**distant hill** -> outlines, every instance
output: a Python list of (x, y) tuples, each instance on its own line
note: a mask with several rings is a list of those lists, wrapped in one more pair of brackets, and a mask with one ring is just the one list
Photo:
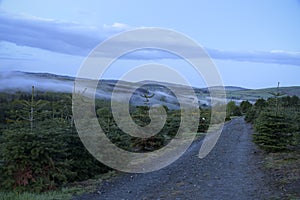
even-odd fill
[(69, 76), (59, 75), (48, 73), (39, 73), (25, 72), (15, 71), (15, 73), (24, 74), (25, 74), (38, 77), (51, 79), (64, 80), (68, 80), (73, 81), (76, 79), (73, 77)]
[[(243, 91), (250, 90), (245, 88), (234, 86), (224, 86), (224, 88), (227, 92), (234, 91)], [(220, 86), (212, 86), (214, 87), (205, 88), (201, 88), (200, 90), (205, 93), (208, 93), (210, 89), (211, 90), (220, 90), (223, 88)], [(195, 88), (196, 90), (199, 88)]]
[[(277, 88), (266, 88), (264, 89), (258, 89), (242, 90), (230, 91), (226, 91), (227, 97), (228, 99), (239, 100), (246, 100), (255, 101), (256, 99), (263, 98), (265, 99), (269, 98), (273, 96), (271, 93), (275, 93), (277, 92)], [(293, 86), (289, 87), (280, 87), (278, 92), (284, 95), (291, 96), (295, 95), (299, 97), (300, 97), (300, 86)]]
[[(226, 91), (235, 91), (248, 90), (248, 89), (240, 87), (234, 86), (226, 86), (224, 87)], [(215, 90), (221, 89), (221, 87), (215, 86), (214, 87), (210, 87), (210, 89)]]
[[(64, 92), (71, 93), (73, 89), (75, 77), (57, 75), (48, 73), (34, 73), (15, 71), (13, 72), (0, 72), (0, 92), (10, 93), (18, 91), (29, 92), (31, 91), (31, 86), (34, 85), (38, 91)], [(179, 105), (175, 96), (168, 87), (175, 87), (187, 101), (195, 101), (186, 92), (186, 86), (168, 83), (162, 83), (150, 81), (144, 81), (140, 83), (146, 84), (146, 85), (136, 90), (132, 96), (131, 103), (136, 105), (140, 105), (144, 103), (142, 95), (145, 91), (156, 94), (151, 100), (153, 104), (162, 104), (174, 109), (178, 109)], [(225, 86), (228, 101), (233, 100), (238, 103), (244, 100), (248, 100), (254, 102), (260, 98), (267, 98), (272, 97), (271, 92), (276, 92), (278, 88), (254, 89), (249, 89), (233, 86)], [(96, 97), (99, 98), (110, 99), (113, 90), (117, 91), (119, 100), (122, 101), (123, 96), (129, 92), (129, 90), (138, 84), (124, 81), (120, 81), (120, 86), (116, 87), (117, 80), (100, 80), (97, 88)], [(212, 87), (208, 88), (193, 88), (198, 98), (199, 104), (203, 106), (210, 106), (210, 100), (209, 90), (218, 90), (222, 87)], [(293, 87), (284, 87), (280, 88), (280, 93), (292, 96), (292, 95), (296, 95), (300, 97), (300, 86), (295, 86)]]
[(245, 88), (234, 86), (225, 86), (225, 90), (228, 91), (239, 91), (244, 90), (242, 91), (248, 90), (250, 90)]

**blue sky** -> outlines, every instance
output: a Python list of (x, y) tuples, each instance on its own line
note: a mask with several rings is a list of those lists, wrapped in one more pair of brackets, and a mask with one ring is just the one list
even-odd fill
[[(57, 0), (48, 1), (30, 0), (0, 0), (0, 71), (21, 70), (19, 71), (47, 72), (74, 76), (87, 55), (98, 43), (115, 34), (138, 27), (159, 27), (172, 29), (180, 32), (190, 37), (204, 47), (213, 60), (220, 72), (225, 85), (233, 85), (251, 88), (274, 87), (279, 80), (282, 86), (300, 85), (300, 1), (294, 0), (255, 0), (251, 1), (233, 0), (224, 1), (208, 0), (178, 1), (170, 0), (160, 1), (156, 0), (148, 1), (129, 0), (125, 1), (119, 0), (100, 1), (96, 0), (83, 1)], [(190, 68), (188, 64), (163, 54), (153, 58), (142, 53), (116, 62), (107, 73), (105, 78), (118, 78), (133, 66), (152, 62), (156, 62), (170, 65), (180, 72), (195, 86), (202, 87), (204, 83)]]

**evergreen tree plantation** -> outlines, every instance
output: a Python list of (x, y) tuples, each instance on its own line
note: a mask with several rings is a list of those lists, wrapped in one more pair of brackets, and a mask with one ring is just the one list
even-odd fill
[[(299, 97), (295, 96), (290, 96), (284, 95), (279, 92), (279, 85), (276, 93), (270, 93), (274, 96), (266, 100), (262, 99), (258, 99), (253, 106), (247, 106), (247, 110), (245, 118), (246, 122), (251, 122), (254, 126), (256, 132), (253, 137), (253, 141), (260, 146), (260, 147), (268, 152), (275, 152), (282, 151), (291, 150), (299, 148), (300, 140), (300, 101)], [(241, 103), (241, 108), (247, 103)]]
[[(44, 92), (36, 91), (33, 86), (31, 94), (22, 92), (10, 93), (0, 93), (0, 124), (1, 131), (0, 140), (1, 144), (0, 159), (1, 174), (0, 179), (1, 189), (10, 190), (21, 192), (27, 191), (32, 192), (42, 192), (59, 188), (71, 182), (86, 180), (102, 173), (106, 172), (110, 169), (94, 158), (84, 147), (76, 131), (72, 115), (72, 103), (71, 94), (65, 93)], [(180, 122), (180, 110), (169, 110), (166, 106), (167, 116), (167, 120), (165, 125), (161, 131), (156, 135), (146, 139), (133, 137), (123, 132), (118, 127), (113, 117), (109, 101), (97, 99), (95, 108), (100, 125), (110, 140), (120, 148), (135, 152), (139, 152), (152, 151), (166, 145), (177, 133)], [(147, 125), (150, 121), (148, 112), (149, 110), (148, 102), (152, 95), (145, 95), (145, 106), (131, 106), (130, 110), (132, 118), (138, 125), (143, 126)], [(203, 133), (207, 130), (209, 122), (210, 109), (201, 109), (201, 116), (207, 120), (200, 120), (198, 131)]]

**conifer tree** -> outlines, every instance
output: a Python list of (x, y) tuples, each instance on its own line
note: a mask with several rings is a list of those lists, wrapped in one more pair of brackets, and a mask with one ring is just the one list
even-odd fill
[(293, 120), (291, 115), (289, 114), (287, 109), (283, 109), (283, 108), (280, 102), (283, 99), (279, 98), (285, 94), (280, 93), (279, 84), (280, 84), (278, 81), (277, 91), (269, 94), (273, 94), (273, 98), (268, 99), (266, 109), (260, 111), (256, 120), (255, 121), (255, 128), (256, 132), (253, 137), (254, 142), (260, 146), (267, 151), (272, 152), (287, 150), (293, 143), (293, 137), (296, 130), (292, 124)]

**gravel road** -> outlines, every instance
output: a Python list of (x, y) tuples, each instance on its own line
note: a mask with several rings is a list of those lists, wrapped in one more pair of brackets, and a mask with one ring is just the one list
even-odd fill
[(270, 187), (268, 183), (268, 178), (262, 170), (262, 161), (257, 148), (251, 141), (253, 131), (250, 125), (244, 122), (243, 118), (237, 118), (232, 120), (225, 125), (219, 141), (210, 154), (203, 159), (198, 159), (198, 152), (201, 146), (202, 140), (195, 141), (187, 152), (178, 160), (169, 166), (158, 171), (145, 174), (123, 174), (110, 180), (104, 182), (94, 193), (90, 193), (72, 198), (75, 200), (100, 200), (104, 199), (117, 200), (131, 200), (135, 199), (140, 200), (148, 200), (152, 199), (157, 200), (173, 199), (178, 200), (185, 199), (210, 200), (214, 199), (219, 200), (235, 199), (239, 200), (270, 199), (275, 190)]

